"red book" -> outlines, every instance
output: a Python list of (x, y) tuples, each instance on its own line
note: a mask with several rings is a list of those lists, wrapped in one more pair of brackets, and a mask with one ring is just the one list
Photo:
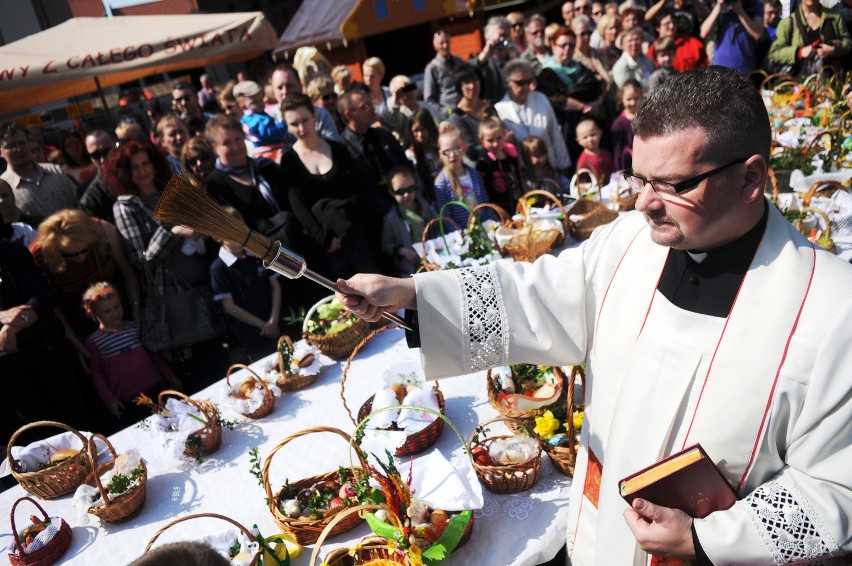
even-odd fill
[(630, 505), (635, 498), (641, 498), (658, 505), (682, 510), (694, 518), (703, 518), (715, 511), (729, 509), (737, 500), (735, 492), (720, 471), (698, 443), (664, 459), (619, 481), (620, 494)]

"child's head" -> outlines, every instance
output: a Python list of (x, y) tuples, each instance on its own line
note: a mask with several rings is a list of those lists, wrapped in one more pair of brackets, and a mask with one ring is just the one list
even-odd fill
[(466, 150), (466, 147), (457, 129), (453, 128), (447, 128), (439, 135), (438, 142), (438, 149), (441, 161), (445, 169), (454, 170), (462, 163), (462, 159)]
[(643, 89), (641, 83), (634, 79), (629, 79), (624, 82), (619, 92), (618, 99), (625, 110), (630, 114), (635, 115), (643, 95)]
[(672, 68), (672, 65), (676, 51), (676, 46), (674, 42), (671, 38), (659, 38), (654, 45), (654, 52), (656, 61), (659, 67), (664, 68)]
[(595, 120), (591, 117), (581, 118), (576, 127), (576, 140), (581, 147), (593, 153), (599, 151), (602, 134), (602, 131)]
[(123, 309), (119, 293), (116, 288), (106, 282), (99, 282), (90, 286), (83, 294), (83, 305), (85, 310), (89, 317), (105, 326), (117, 326), (123, 319)]
[(498, 116), (491, 116), (486, 118), (480, 123), (478, 132), (480, 143), (485, 150), (496, 154), (502, 152), (505, 139), (505, 133), (503, 125)]
[(401, 165), (393, 168), (388, 172), (388, 176), (390, 183), (390, 193), (399, 206), (405, 208), (409, 208), (414, 205), (416, 198), (417, 184), (413, 172), (408, 166)]
[(240, 107), (245, 110), (249, 110), (255, 113), (259, 113), (263, 112), (265, 107), (264, 98), (264, 91), (255, 81), (243, 81), (235, 85), (233, 89), (233, 94)]
[(542, 168), (548, 164), (548, 159), (547, 148), (542, 138), (534, 136), (529, 136), (523, 140), (522, 144), (524, 160), (527, 168), (534, 170)]
[(410, 129), (414, 143), (422, 146), (434, 148), (434, 146), (437, 142), (438, 134), (437, 126), (430, 112), (424, 108), (418, 108), (412, 115), (410, 125)]

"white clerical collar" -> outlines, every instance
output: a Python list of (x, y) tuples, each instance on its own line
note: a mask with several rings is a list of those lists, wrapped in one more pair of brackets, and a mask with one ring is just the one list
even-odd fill
[(700, 264), (708, 257), (708, 252), (700, 252), (700, 253), (688, 251), (686, 252), (693, 261)]
[(226, 249), (222, 246), (219, 251), (218, 257), (222, 260), (225, 265), (229, 267), (233, 265), (239, 258), (239, 257), (233, 254)]

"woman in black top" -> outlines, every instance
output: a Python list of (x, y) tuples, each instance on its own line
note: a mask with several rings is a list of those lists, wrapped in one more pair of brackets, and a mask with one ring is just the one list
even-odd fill
[(288, 186), (288, 198), (294, 214), (302, 226), (311, 244), (309, 253), (327, 277), (348, 277), (357, 272), (376, 272), (374, 250), (370, 249), (361, 220), (365, 214), (362, 209), (363, 183), (362, 171), (352, 159), (344, 145), (324, 140), (317, 134), (312, 103), (308, 97), (302, 94), (289, 95), (282, 104), (282, 113), (289, 130), (298, 140), (282, 157), (281, 168)]

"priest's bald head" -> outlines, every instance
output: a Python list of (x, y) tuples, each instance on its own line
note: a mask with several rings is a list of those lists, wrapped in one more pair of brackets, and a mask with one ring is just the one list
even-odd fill
[(757, 224), (766, 209), (763, 194), (771, 136), (768, 116), (762, 100), (754, 86), (731, 69), (714, 66), (696, 69), (671, 78), (641, 102), (634, 121), (633, 170), (625, 173), (628, 183), (640, 194), (635, 208), (645, 214), (654, 242), (677, 249), (709, 250), (731, 242)]

